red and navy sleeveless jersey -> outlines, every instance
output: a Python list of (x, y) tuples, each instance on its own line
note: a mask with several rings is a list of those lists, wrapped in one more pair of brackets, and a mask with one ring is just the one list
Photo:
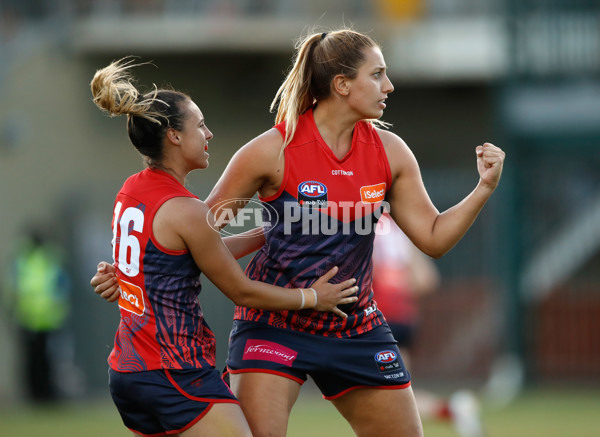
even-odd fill
[[(273, 311), (236, 307), (235, 319), (268, 323), (277, 327), (333, 337), (348, 337), (369, 331), (383, 323), (383, 318), (372, 298), (372, 256), (375, 225), (382, 213), (385, 196), (391, 185), (391, 173), (387, 157), (378, 134), (371, 124), (363, 121), (356, 123), (350, 151), (341, 159), (337, 158), (321, 137), (313, 117), (313, 110), (309, 111), (300, 116), (295, 134), (291, 142), (285, 149), (285, 169), (281, 187), (272, 197), (259, 199), (271, 206), (262, 210), (277, 211), (277, 218), (264, 228), (266, 242), (249, 263), (246, 272), (250, 278), (289, 288), (306, 288), (333, 267), (338, 265), (339, 271), (331, 282), (338, 282), (356, 277), (359, 289), (357, 302), (340, 307), (349, 317), (344, 319), (332, 313), (309, 310), (293, 311)], [(285, 136), (285, 124), (277, 124), (276, 128)], [(264, 213), (264, 223), (271, 219)]]
[(215, 336), (206, 323), (198, 299), (201, 290), (199, 269), (188, 250), (175, 251), (164, 248), (155, 240), (152, 230), (153, 219), (160, 206), (169, 199), (176, 197), (196, 197), (169, 174), (160, 170), (147, 169), (128, 178), (117, 195), (113, 215), (113, 257), (121, 290), (119, 301), (121, 319), (115, 338), (115, 344), (108, 360), (112, 369), (122, 372), (130, 372), (161, 369), (180, 369), (209, 367), (215, 365)]

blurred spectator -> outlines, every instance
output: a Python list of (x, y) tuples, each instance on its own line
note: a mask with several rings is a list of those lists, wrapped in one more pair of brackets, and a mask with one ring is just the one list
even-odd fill
[[(373, 256), (373, 288), (377, 305), (384, 315), (396, 340), (406, 367), (412, 374), (410, 355), (419, 321), (418, 300), (423, 296), (434, 292), (439, 287), (440, 275), (433, 261), (416, 248), (394, 222), (388, 213), (384, 213), (377, 225)], [(419, 388), (414, 383), (413, 388), (421, 420), (452, 421), (458, 433), (463, 437), (479, 437), (483, 435), (479, 415), (479, 405), (473, 394), (465, 390), (457, 391), (449, 399)]]
[(29, 400), (43, 402), (56, 400), (58, 396), (58, 387), (55, 376), (57, 369), (57, 353), (60, 348), (57, 342), (70, 310), (70, 282), (63, 266), (63, 258), (60, 248), (53, 244), (40, 228), (30, 228), (17, 250), (12, 271), (10, 272), (6, 289), (6, 304), (19, 331), (23, 360), (20, 366), (23, 372), (25, 390)]

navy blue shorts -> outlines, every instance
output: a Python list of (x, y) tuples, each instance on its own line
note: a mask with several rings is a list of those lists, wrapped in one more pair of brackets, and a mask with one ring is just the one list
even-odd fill
[(262, 372), (275, 374), (289, 378), (303, 384), (309, 374), (321, 391), (325, 399), (336, 399), (351, 390), (363, 387), (390, 389), (407, 388), (410, 384), (410, 375), (405, 367), (395, 340), (387, 324), (378, 327), (366, 333), (350, 338), (340, 338), (326, 337), (278, 328), (262, 323), (242, 321), (235, 321), (230, 335), (229, 354), (227, 361), (228, 372), (233, 374), (247, 372)]
[(138, 434), (148, 436), (159, 436), (182, 432), (192, 426), (206, 414), (214, 403), (239, 403), (221, 377), (220, 372), (213, 368), (207, 369), (177, 370), (158, 370), (138, 372), (118, 372), (109, 368), (109, 381), (110, 393), (126, 427)]

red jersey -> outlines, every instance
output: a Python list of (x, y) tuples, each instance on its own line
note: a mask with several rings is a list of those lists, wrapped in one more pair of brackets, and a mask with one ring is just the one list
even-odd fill
[(153, 219), (160, 206), (169, 199), (176, 197), (196, 197), (169, 174), (160, 170), (147, 169), (128, 178), (116, 197), (113, 218), (113, 257), (117, 271), (117, 277), (122, 291), (119, 300), (121, 319), (116, 335), (114, 347), (109, 357), (109, 364), (115, 371), (128, 372), (161, 369), (178, 369), (207, 367), (215, 365), (215, 336), (206, 323), (197, 297), (201, 290), (199, 269), (188, 250), (175, 251), (164, 248), (155, 240), (152, 230)]
[[(282, 183), (277, 193), (270, 197), (260, 199), (277, 212), (278, 221), (264, 228), (266, 243), (251, 260), (246, 271), (250, 278), (289, 288), (310, 287), (317, 278), (335, 266), (340, 268), (332, 283), (356, 277), (359, 289), (357, 302), (340, 307), (349, 317), (344, 319), (332, 313), (309, 310), (293, 311), (274, 311), (237, 307), (234, 319), (263, 322), (279, 327), (327, 336), (348, 337), (369, 331), (383, 323), (383, 318), (372, 298), (372, 255), (375, 224), (382, 212), (385, 196), (391, 185), (391, 173), (385, 152), (378, 134), (372, 125), (363, 121), (356, 123), (350, 151), (341, 159), (337, 158), (321, 137), (313, 117), (313, 111), (309, 110), (299, 117), (297, 129), (291, 142), (285, 149), (285, 169)], [(283, 123), (275, 126), (284, 137), (286, 128)]]

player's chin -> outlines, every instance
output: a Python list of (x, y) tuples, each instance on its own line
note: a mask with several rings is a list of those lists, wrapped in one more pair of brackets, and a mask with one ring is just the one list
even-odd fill
[(209, 162), (207, 158), (204, 162), (199, 163), (197, 168), (200, 169), (205, 169), (209, 167)]
[(378, 107), (371, 110), (366, 118), (371, 119), (379, 119), (383, 116), (385, 107), (378, 106)]

